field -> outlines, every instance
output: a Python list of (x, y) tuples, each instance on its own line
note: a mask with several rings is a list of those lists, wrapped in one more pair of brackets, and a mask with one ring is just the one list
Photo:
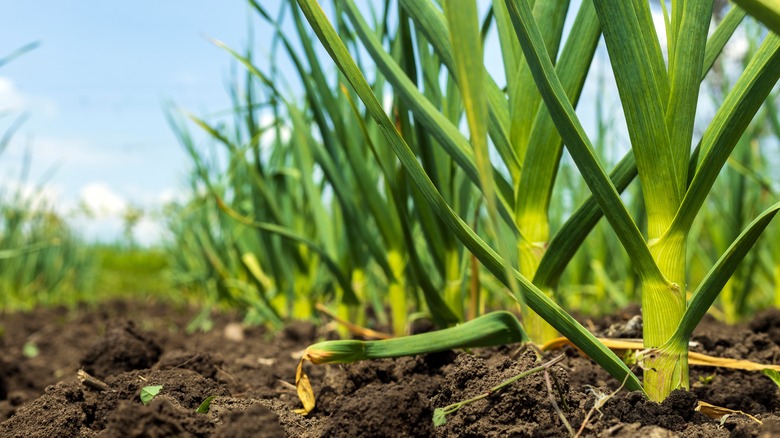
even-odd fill
[[(140, 436), (772, 436), (780, 433), (780, 229), (773, 220), (780, 209), (780, 91), (780, 10), (759, 1), (606, 2), (494, 2), (407, 0), (380, 3), (282, 1), (277, 11), (253, 0), (248, 1), (257, 28), (271, 36), (263, 47), (234, 48), (213, 40), (235, 64), (229, 91), (234, 107), (217, 115), (198, 115), (177, 107), (167, 107), (167, 119), (191, 161), (186, 200), (170, 203), (158, 215), (167, 227), (167, 240), (149, 248), (136, 245), (131, 230), (143, 211), (127, 211), (125, 235), (110, 244), (84, 241), (57, 209), (21, 192), (0, 188), (0, 436)], [(0, 141), (1, 153), (19, 126), (13, 121)]]

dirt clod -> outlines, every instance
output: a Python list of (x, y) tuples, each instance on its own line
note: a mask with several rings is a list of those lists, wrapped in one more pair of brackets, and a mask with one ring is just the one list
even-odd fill
[(101, 434), (101, 438), (152, 438), (175, 437), (209, 437), (214, 429), (213, 425), (205, 415), (181, 408), (166, 397), (157, 397), (146, 406), (126, 400), (121, 401), (115, 411), (108, 413), (108, 421), (106, 427)]
[(87, 416), (82, 409), (84, 395), (80, 388), (74, 383), (58, 383), (47, 388), (44, 394), (19, 409), (14, 416), (0, 424), (0, 436), (11, 438), (29, 438), (60, 437), (65, 438), (82, 436), (81, 432), (85, 427)]
[(332, 414), (323, 430), (323, 436), (344, 437), (367, 436), (428, 437), (433, 435), (432, 410), (430, 400), (415, 390), (413, 386), (395, 383), (385, 384), (373, 383), (360, 389), (350, 396), (342, 396), (339, 401), (337, 410)]
[(269, 409), (259, 404), (255, 404), (244, 410), (240, 411), (232, 411), (223, 418), (224, 424), (216, 431), (214, 436), (218, 438), (285, 438), (285, 432), (279, 422), (279, 416)]
[(157, 361), (161, 353), (161, 347), (148, 335), (143, 333), (137, 329), (132, 321), (123, 321), (115, 326), (110, 328), (107, 334), (90, 347), (80, 364), (86, 372), (98, 378), (104, 377), (121, 372), (149, 368)]

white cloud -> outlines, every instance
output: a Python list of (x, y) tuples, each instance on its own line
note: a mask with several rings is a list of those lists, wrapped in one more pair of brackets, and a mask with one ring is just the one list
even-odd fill
[[(260, 144), (262, 148), (268, 148), (276, 138), (276, 128), (269, 128), (260, 136)], [(272, 125), (274, 121), (274, 117), (271, 113), (265, 112), (260, 115), (259, 121), (259, 125), (264, 128)], [(289, 139), (291, 134), (291, 129), (287, 124), (280, 126), (279, 131), (282, 143), (286, 143)]]
[[(33, 179), (39, 178), (50, 171), (54, 170), (53, 178), (61, 180), (64, 175), (82, 174), (93, 172), (97, 169), (109, 169), (114, 168), (120, 164), (124, 166), (138, 166), (144, 158), (143, 154), (139, 154), (129, 150), (123, 150), (102, 145), (91, 139), (83, 137), (35, 136), (17, 134), (0, 158), (0, 172), (18, 175), (22, 172), (22, 164), (29, 153), (32, 165), (31, 174)], [(71, 194), (76, 194), (76, 188), (72, 188)]]
[(71, 222), (71, 224), (85, 240), (92, 242), (113, 242), (121, 239), (123, 228), (123, 223), (121, 219), (113, 217), (96, 219), (79, 219), (77, 223)]
[(43, 186), (11, 180), (12, 181), (0, 181), (0, 199), (7, 200), (18, 200), (22, 205), (26, 205), (30, 210), (47, 210), (53, 208), (61, 212), (60, 207), (60, 201), (64, 191), (62, 186), (51, 184), (47, 184)]
[(146, 210), (151, 210), (158, 209), (173, 202), (177, 202), (182, 203), (189, 199), (188, 193), (181, 189), (168, 187), (153, 191), (144, 190), (136, 186), (132, 186), (124, 188), (123, 192), (126, 193), (128, 198), (132, 200), (134, 204)]
[(42, 114), (49, 117), (57, 115), (57, 106), (55, 102), (49, 99), (30, 96), (19, 90), (13, 80), (6, 77), (0, 76), (0, 110), (16, 112), (30, 111), (38, 114)]
[(166, 188), (156, 193), (156, 200), (159, 205), (169, 204), (174, 202), (181, 203), (185, 202), (189, 197), (187, 193), (179, 189)]
[(113, 191), (106, 183), (100, 182), (93, 182), (83, 187), (80, 191), (80, 198), (84, 206), (98, 219), (109, 218), (113, 217), (120, 218), (127, 208), (128, 204), (124, 199)]
[(133, 235), (136, 242), (143, 246), (149, 246), (161, 244), (165, 234), (165, 228), (159, 220), (150, 218), (147, 216), (140, 220), (133, 230)]
[(95, 181), (84, 186), (80, 191), (80, 200), (82, 206), (87, 208), (93, 217), (85, 217), (81, 215), (74, 217), (73, 224), (88, 241), (113, 241), (125, 239), (125, 228), (126, 224), (124, 216), (129, 207), (138, 206), (143, 211), (143, 215), (133, 227), (132, 232), (134, 241), (143, 246), (159, 245), (164, 242), (166, 234), (165, 222), (160, 213), (163, 206), (168, 202), (179, 199), (186, 199), (185, 193), (179, 190), (167, 189), (152, 193), (135, 190), (128, 196), (124, 196), (116, 191), (107, 183), (100, 181)]
[(26, 99), (16, 87), (11, 79), (4, 77), (0, 77), (0, 108), (4, 111), (11, 111), (18, 112), (26, 109)]

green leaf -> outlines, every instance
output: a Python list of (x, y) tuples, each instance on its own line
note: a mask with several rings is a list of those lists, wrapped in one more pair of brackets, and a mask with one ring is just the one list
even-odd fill
[(450, 34), (454, 55), (456, 68), (453, 72), (457, 80), (463, 101), (473, 149), (483, 191), (490, 206), (493, 201), (493, 183), (492, 166), (490, 162), (488, 151), (486, 123), (487, 117), (487, 101), (485, 97), (483, 74), (484, 74), (483, 57), (483, 51), (479, 33), (477, 4), (475, 0), (447, 0), (444, 5), (445, 12), (450, 28), (454, 30)]
[(679, 22), (674, 29), (684, 29), (684, 32), (678, 30), (671, 41), (675, 49), (670, 51), (669, 74), (670, 89), (668, 103), (666, 110), (665, 123), (669, 131), (669, 139), (679, 186), (684, 187), (687, 181), (688, 164), (701, 79), (708, 31), (712, 13), (712, 0), (685, 1), (673, 9), (674, 20)]
[[(551, 287), (556, 284), (561, 275), (588, 235), (596, 225), (603, 215), (598, 203), (594, 197), (590, 196), (567, 220), (555, 234), (550, 241), (547, 250), (541, 260), (533, 280), (535, 285)], [(618, 163), (610, 174), (610, 179), (618, 191), (622, 192), (637, 175), (637, 170), (633, 154), (630, 150), (622, 160)]]
[(753, 17), (764, 24), (775, 33), (780, 34), (780, 1), (776, 0), (734, 0), (736, 4), (747, 11)]
[(208, 413), (210, 406), (211, 402), (217, 397), (213, 395), (208, 397), (199, 405), (199, 406), (196, 410), (197, 413)]
[(403, 336), (380, 340), (365, 341), (357, 340), (341, 340), (325, 341), (308, 346), (305, 354), (314, 364), (331, 363), (350, 363), (363, 360), (398, 357), (433, 353), (452, 349), (486, 347), (525, 342), (529, 339), (516, 317), (507, 311), (495, 311), (478, 317), (456, 326), (444, 329), (407, 336)]
[[(426, 37), (447, 68), (451, 71), (455, 71), (454, 55), (449, 38), (449, 31), (445, 20), (440, 10), (436, 8), (434, 2), (414, 0), (401, 0), (400, 4), (409, 14), (415, 22), (417, 27)], [(508, 127), (510, 123), (509, 109), (504, 94), (487, 72), (484, 77), (490, 113), (489, 132), (497, 151), (506, 165), (513, 179), (518, 176), (520, 169), (520, 162), (510, 144)]]
[(24, 357), (29, 359), (37, 357), (40, 353), (38, 346), (33, 341), (29, 341), (24, 344), (22, 349), (22, 353)]
[(218, 197), (219, 207), (231, 217), (244, 225), (275, 234), (285, 239), (302, 244), (306, 246), (319, 255), (322, 261), (331, 272), (342, 287), (345, 293), (344, 302), (356, 305), (359, 301), (353, 290), (352, 285), (335, 260), (321, 247), (316, 243), (304, 236), (299, 235), (294, 231), (286, 227), (271, 223), (259, 222), (254, 221), (250, 218), (246, 218), (223, 203)]
[[(520, 178), (517, 182), (515, 208), (519, 227), (524, 234), (528, 228), (537, 227), (539, 221), (547, 222), (550, 201), (562, 152), (562, 140), (548, 111), (537, 92), (530, 72), (527, 80), (538, 97), (537, 106), (542, 105), (536, 112), (535, 120), (513, 117), (515, 124), (524, 123), (528, 125), (527, 151), (522, 155), (524, 162)], [(600, 27), (592, 2), (583, 2), (575, 20), (568, 39), (556, 66), (556, 71), (568, 96), (575, 106), (579, 98), (600, 36)], [(537, 236), (524, 235), (526, 239), (537, 242), (547, 241), (549, 237), (545, 235)]]
[[(505, 78), (510, 78), (518, 71), (518, 67), (522, 59), (522, 52), (515, 36), (511, 21), (506, 6), (505, 2), (501, 1), (493, 2), (493, 7), (501, 51)], [(511, 100), (516, 93), (515, 83), (511, 81), (507, 81), (507, 94)]]
[(161, 385), (157, 385), (153, 386), (147, 386), (142, 388), (140, 392), (140, 399), (143, 404), (147, 405), (151, 402), (153, 398), (157, 396), (164, 387)]
[[(477, 4), (475, 0), (447, 0), (444, 5), (445, 14), (451, 31), (450, 36), (454, 54), (456, 69), (452, 72), (457, 80), (464, 105), (471, 143), (474, 150), (476, 163), (479, 174), (482, 191), (484, 195), (488, 218), (488, 233), (496, 237), (500, 229), (496, 200), (494, 195), (496, 191), (493, 176), (493, 168), (490, 159), (486, 125), (488, 110), (483, 77), (485, 73), (481, 40), (479, 36)], [(506, 260), (510, 260), (508, 239), (497, 237), (499, 252)], [(517, 289), (511, 277), (511, 266), (507, 265), (507, 270), (511, 291), (516, 294)]]
[[(387, 185), (389, 193), (393, 200), (392, 205), (395, 209), (397, 219), (400, 225), (400, 230), (408, 253), (410, 269), (414, 279), (420, 286), (434, 322), (440, 327), (447, 327), (456, 323), (460, 320), (447, 305), (439, 291), (432, 283), (427, 272), (422, 272), (422, 263), (415, 245), (412, 228), (413, 224), (405, 207), (405, 203), (399, 186), (394, 178), (395, 172), (391, 167), (382, 162), (380, 153), (368, 132), (365, 122), (360, 119), (359, 124), (363, 134), (365, 142), (373, 155), (380, 165), (380, 169)], [(416, 210), (420, 217), (425, 236), (431, 247), (434, 257), (439, 256), (445, 251), (442, 239), (453, 240), (450, 235), (444, 236), (439, 223), (433, 223), (433, 216), (428, 205), (421, 203), (417, 205)], [(350, 105), (353, 113), (358, 114), (358, 110), (354, 101), (350, 99)], [(396, 242), (390, 246), (400, 245), (400, 242)], [(427, 135), (422, 137), (427, 139)]]
[[(779, 388), (780, 386), (780, 372), (777, 372), (779, 371), (772, 369), (769, 368), (762, 370), (762, 373), (769, 377)], [(436, 414), (434, 411), (434, 421), (435, 423)]]
[[(301, 166), (311, 167), (312, 152), (316, 157), (317, 162), (324, 172), (349, 220), (354, 226), (354, 230), (367, 245), (371, 253), (389, 278), (393, 279), (394, 275), (387, 262), (380, 244), (369, 231), (351, 195), (350, 189), (342, 177), (337, 165), (328, 154), (327, 150), (334, 148), (338, 141), (334, 139), (326, 121), (321, 107), (313, 96), (318, 96), (335, 108), (335, 104), (331, 96), (313, 83), (305, 74), (305, 68), (287, 40), (283, 38), (284, 43), (300, 74), (309, 98), (313, 100), (311, 107), (323, 138), (324, 147), (312, 138), (310, 132), (302, 128), (306, 125), (300, 112), (293, 104), (285, 101), (294, 126), (294, 151), (302, 162)], [(252, 75), (260, 79), (264, 83), (271, 82), (248, 58), (234, 51), (221, 42), (219, 46), (227, 51), (244, 65)], [(320, 202), (309, 202), (314, 207), (318, 228), (332, 229), (329, 217), (324, 211)], [(305, 192), (310, 199), (320, 199), (311, 177), (311, 171), (302, 171)], [(333, 232), (325, 231), (319, 234), (324, 243), (324, 249), (330, 253), (334, 252)], [(391, 234), (385, 225), (385, 217), (375, 214), (376, 219), (386, 236)], [(341, 122), (339, 110), (334, 109), (329, 112), (333, 118)], [(316, 62), (310, 61), (315, 67), (320, 65)], [(336, 123), (338, 129), (344, 123)], [(316, 79), (322, 75), (314, 75)]]
[(442, 425), (446, 424), (447, 420), (446, 419), (446, 415), (443, 409), (441, 408), (436, 408), (434, 411), (433, 415), (433, 419), (434, 427), (442, 426)]
[(687, 165), (687, 152), (681, 158), (672, 148), (665, 120), (665, 94), (663, 88), (666, 72), (658, 73), (653, 64), (653, 42), (657, 43), (657, 37), (641, 32), (647, 25), (642, 14), (635, 10), (636, 2), (628, 1), (612, 2), (598, 0), (594, 2), (602, 25), (604, 36), (623, 107), (632, 147), (635, 155), (648, 215), (648, 234), (650, 239), (659, 238), (671, 223), (682, 198), (683, 190), (682, 167)]
[[(371, 32), (354, 3), (348, 0), (344, 2), (345, 12), (354, 26), (357, 34), (380, 70), (394, 87), (394, 91), (397, 95), (415, 114), (415, 120), (423, 124), (432, 137), (436, 139), (446, 150), (455, 162), (461, 167), (472, 182), (477, 186), (481, 186), (480, 170), (476, 160), (476, 154), (465, 137), (460, 132), (457, 127), (432, 105), (430, 101), (422, 94), (397, 63), (385, 50), (375, 34)], [(509, 201), (498, 192), (503, 214), (510, 210)], [(454, 60), (449, 67), (454, 69)]]
[[(595, 199), (591, 195), (569, 218), (553, 237), (541, 261), (534, 279), (534, 284), (551, 286), (556, 283), (565, 268), (587, 236), (603, 215)], [(733, 7), (718, 26), (707, 42), (704, 64), (700, 80), (703, 80), (705, 75), (709, 71), (728, 40), (745, 15), (743, 10), (737, 7)], [(636, 162), (630, 150), (609, 175), (618, 192), (622, 192), (637, 175)], [(698, 152), (689, 161), (689, 167), (688, 178), (692, 180), (697, 162)]]
[(36, 252), (58, 245), (55, 240), (55, 242), (45, 242), (35, 243), (24, 246), (17, 248), (0, 250), (0, 260), (13, 258), (22, 256), (26, 254), (30, 254)]
[[(510, 138), (516, 154), (522, 163), (525, 163), (527, 150), (531, 143), (529, 139), (534, 120), (540, 107), (541, 97), (534, 83), (526, 63), (520, 63), (518, 69), (507, 76), (508, 89), (515, 90), (510, 96), (509, 104), (511, 125), (510, 130)], [(569, 6), (569, 0), (563, 1), (551, 1), (535, 2), (533, 6), (533, 13), (539, 26), (544, 42), (545, 49), (552, 60), (556, 59), (559, 49), (562, 30)], [(583, 53), (583, 58), (588, 58), (587, 53)], [(523, 173), (527, 167), (523, 164)]]

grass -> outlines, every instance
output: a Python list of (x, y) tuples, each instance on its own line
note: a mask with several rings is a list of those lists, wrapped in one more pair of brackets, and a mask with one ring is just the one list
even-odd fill
[(72, 308), (82, 304), (91, 304), (114, 299), (151, 299), (183, 304), (193, 295), (174, 287), (169, 268), (169, 252), (163, 248), (147, 248), (131, 247), (121, 244), (106, 245), (85, 242), (52, 210), (38, 211), (18, 202), (0, 203), (0, 211), (5, 219), (0, 221), (0, 254), (9, 255), (0, 262), (0, 304), (4, 311), (28, 310), (41, 306), (64, 306)]
[(17, 195), (9, 198), (0, 197), (0, 289), (0, 307), (6, 310), (27, 309), (39, 306), (71, 305), (90, 298), (93, 292), (91, 288), (94, 277), (94, 260), (91, 254), (52, 208), (32, 205), (32, 201)]
[(169, 251), (162, 247), (153, 247), (147, 248), (118, 244), (100, 244), (90, 245), (96, 261), (96, 276), (93, 287), (98, 296), (97, 300), (109, 298), (113, 299), (124, 298), (140, 299), (149, 298), (162, 301), (181, 302), (186, 296), (182, 291), (174, 287), (170, 272), (170, 262)]

